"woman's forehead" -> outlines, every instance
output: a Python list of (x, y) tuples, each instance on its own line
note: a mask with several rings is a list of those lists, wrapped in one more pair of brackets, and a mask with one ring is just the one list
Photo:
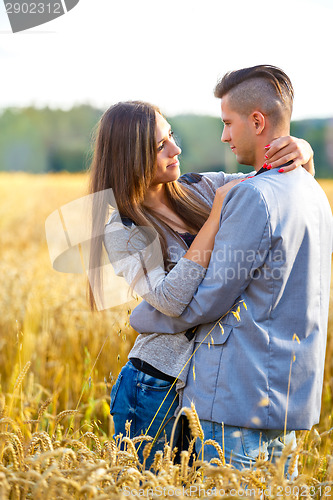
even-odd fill
[(159, 142), (164, 139), (164, 138), (168, 133), (170, 129), (170, 125), (164, 117), (160, 114), (156, 112), (156, 130), (157, 142)]

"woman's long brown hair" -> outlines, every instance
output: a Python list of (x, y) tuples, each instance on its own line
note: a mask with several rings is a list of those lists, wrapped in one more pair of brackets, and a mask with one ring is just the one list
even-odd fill
[[(157, 107), (141, 101), (129, 101), (116, 104), (110, 107), (104, 114), (100, 120), (96, 136), (94, 154), (90, 170), (90, 193), (102, 193), (98, 196), (94, 196), (92, 206), (92, 232), (90, 262), (90, 283), (88, 291), (91, 310), (96, 309), (93, 291), (103, 300), (103, 288), (101, 268), (103, 249), (103, 240), (104, 228), (110, 212), (110, 202), (107, 194), (112, 190), (120, 215), (132, 220), (135, 225), (152, 227), (158, 232), (165, 266), (168, 261), (168, 254), (165, 230), (177, 235), (165, 221), (161, 220), (153, 210), (144, 206), (144, 199), (155, 173), (157, 160), (156, 127), (156, 112), (161, 113)], [(210, 207), (204, 204), (185, 186), (177, 181), (173, 181), (166, 184), (166, 193), (172, 208), (185, 224), (195, 232), (199, 231), (209, 215)]]

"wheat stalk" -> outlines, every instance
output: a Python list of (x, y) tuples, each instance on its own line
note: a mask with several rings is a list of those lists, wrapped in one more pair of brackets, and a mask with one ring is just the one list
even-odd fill
[(19, 426), (19, 424), (12, 419), (8, 417), (4, 417), (0, 419), (0, 424), (9, 424), (13, 429), (16, 433), (18, 437), (22, 444), (23, 446), (24, 438), (23, 440), (23, 435)]
[(11, 442), (10, 442), (6, 444), (4, 450), (4, 456), (11, 455), (12, 459), (12, 462), (14, 471), (19, 471), (20, 469), (19, 455), (17, 450), (16, 450)]
[(92, 432), (87, 432), (82, 436), (89, 438), (93, 440), (96, 446), (98, 454), (101, 458), (102, 454), (102, 448), (99, 440), (96, 435)]
[(49, 450), (53, 451), (53, 445), (51, 440), (49, 436), (46, 432), (38, 432), (33, 434), (32, 438), (27, 448), (27, 452), (31, 454), (32, 454), (35, 447), (39, 444), (41, 445), (42, 451), (46, 451)]
[(104, 444), (103, 456), (105, 456), (106, 452), (107, 452), (111, 468), (116, 462), (117, 452), (117, 448), (115, 443), (113, 442), (115, 441), (106, 441)]
[(138, 436), (131, 438), (131, 440), (133, 443), (134, 444), (140, 443), (144, 441), (149, 441), (149, 442), (153, 440), (154, 439), (150, 436), (146, 435), (142, 435)]
[(207, 440), (205, 440), (204, 443), (206, 445), (212, 445), (216, 450), (218, 452), (219, 458), (222, 464), (225, 464), (225, 459), (223, 451), (221, 447), (215, 440), (209, 439)]
[(155, 453), (154, 460), (152, 466), (153, 470), (155, 470), (156, 474), (162, 467), (163, 453), (162, 451), (158, 451)]
[(58, 423), (65, 417), (69, 415), (73, 415), (77, 413), (79, 411), (77, 410), (65, 410), (61, 412), (56, 416), (56, 417), (54, 426), (57, 427)]
[(188, 473), (188, 467), (190, 456), (189, 452), (187, 450), (183, 450), (180, 454), (180, 476), (182, 480), (182, 481), (186, 481)]
[(54, 399), (50, 397), (42, 404), (38, 412), (37, 421), (40, 421), (41, 418), (48, 407), (52, 402), (52, 399)]
[(189, 423), (189, 425), (193, 438), (199, 438), (202, 442), (204, 439), (204, 435), (202, 427), (194, 405), (192, 401), (191, 406), (191, 408), (184, 407), (182, 410), (184, 412), (188, 419)]
[(14, 385), (13, 392), (13, 393), (20, 388), (21, 385), (31, 365), (31, 363), (32, 362), (28, 361), (22, 370), (17, 379)]
[(152, 442), (148, 442), (145, 446), (142, 453), (144, 461), (143, 462), (143, 469), (145, 469), (147, 460), (150, 455), (153, 445), (153, 443)]

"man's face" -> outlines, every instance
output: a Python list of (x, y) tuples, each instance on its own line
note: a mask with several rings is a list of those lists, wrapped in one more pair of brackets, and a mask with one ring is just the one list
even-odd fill
[(228, 143), (232, 151), (235, 153), (238, 163), (255, 166), (256, 138), (255, 130), (251, 122), (250, 117), (243, 116), (231, 108), (228, 102), (228, 94), (221, 99), (222, 120), (224, 123), (224, 127), (221, 139), (222, 142)]

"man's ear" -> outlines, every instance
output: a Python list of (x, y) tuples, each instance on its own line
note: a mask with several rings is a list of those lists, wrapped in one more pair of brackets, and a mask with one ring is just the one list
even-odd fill
[(259, 111), (254, 111), (250, 116), (252, 124), (255, 130), (256, 135), (260, 135), (263, 131), (266, 125), (266, 120), (264, 115)]

